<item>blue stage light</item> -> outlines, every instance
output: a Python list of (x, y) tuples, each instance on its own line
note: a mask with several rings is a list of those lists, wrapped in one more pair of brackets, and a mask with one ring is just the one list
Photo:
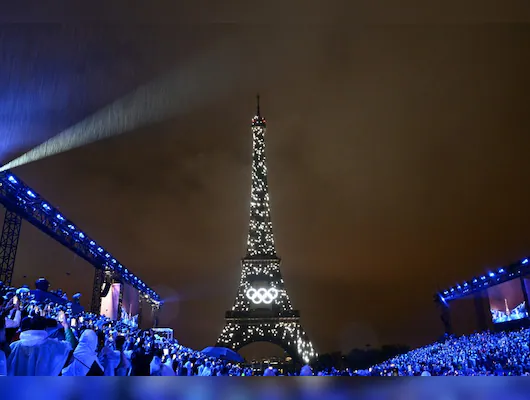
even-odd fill
[(485, 276), (481, 276), (480, 278), (481, 280), (485, 280), (487, 278)]
[(528, 259), (524, 259), (522, 262), (522, 264), (527, 264), (528, 263)]
[[(102, 262), (100, 257), (98, 261), (95, 252), (83, 246), (84, 248), (80, 247), (81, 240), (87, 239), (91, 247), (97, 247), (98, 252), (105, 254), (106, 258), (112, 260), (112, 264), (117, 264), (117, 261), (108, 253), (106, 253), (102, 247), (98, 247), (95, 241), (91, 240), (80, 231), (66, 218), (30, 188), (13, 175), (0, 177), (0, 185), (4, 178), (13, 185), (19, 185), (16, 189), (12, 186), (6, 185), (7, 195), (12, 197), (10, 201), (20, 207), (24, 207), (25, 211), (34, 214), (27, 217), (30, 222), (36, 221), (42, 230), (54, 238), (62, 235), (63, 239), (71, 234), (79, 238), (77, 247), (72, 248), (73, 251), (87, 259), (98, 268), (103, 267), (107, 270), (114, 269), (109, 262)], [(129, 282), (133, 282), (134, 287), (144, 293), (147, 293), (143, 288), (148, 289), (145, 284), (131, 273), (126, 277)], [(148, 297), (149, 301), (153, 301), (159, 297), (155, 292), (150, 291), (151, 298)], [(28, 197), (41, 200), (31, 205)], [(118, 269), (124, 269), (120, 263)]]
[(503, 273), (506, 271), (502, 268), (497, 271), (502, 274)]
[(473, 283), (477, 283), (478, 280), (475, 278), (474, 280), (473, 278)]
[(490, 277), (494, 277), (495, 275), (495, 273), (494, 272), (490, 272), (489, 275)]
[(462, 285), (465, 287), (469, 286), (468, 285), (468, 283), (466, 282)]

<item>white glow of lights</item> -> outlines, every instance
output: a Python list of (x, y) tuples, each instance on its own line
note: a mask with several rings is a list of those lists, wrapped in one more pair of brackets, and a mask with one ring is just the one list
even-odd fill
[(276, 254), (270, 212), (270, 204), (267, 175), (265, 148), (265, 142), (266, 126), (264, 121), (258, 117), (254, 117), (252, 129), (253, 139), (252, 180), (251, 192), (249, 233), (247, 243), (247, 255), (252, 257), (259, 256), (275, 256)]
[(239, 287), (232, 311), (249, 311), (251, 303), (246, 294), (248, 290), (252, 287), (251, 282), (265, 278), (271, 288), (275, 288), (279, 292), (278, 296), (275, 300), (274, 305), (279, 308), (279, 311), (284, 312), (292, 311), (292, 305), (286, 290), (284, 290), (284, 282), (280, 270), (280, 259), (260, 260), (254, 260), (244, 259), (242, 262), (242, 269)]
[[(267, 171), (265, 153), (265, 141), (266, 123), (258, 114), (252, 121), (253, 149), (249, 234), (247, 244), (247, 255), (241, 262), (242, 269), (239, 287), (232, 311), (237, 312), (250, 312), (252, 304), (273, 304), (272, 310), (289, 316), (293, 309), (287, 292), (284, 288), (284, 282), (280, 270), (280, 260), (276, 254), (270, 212), (270, 204), (267, 180)], [(287, 352), (307, 363), (318, 356), (309, 339), (297, 320), (294, 316), (287, 321), (283, 321), (278, 317), (269, 318), (271, 322), (249, 323), (241, 324), (229, 320), (221, 333), (218, 343), (223, 346), (236, 350), (250, 343), (267, 340), (276, 343), (280, 342)], [(250, 282), (266, 281), (268, 287), (254, 288)]]
[(231, 348), (236, 351), (247, 344), (259, 341), (268, 340), (274, 337), (282, 341), (287, 346), (286, 350), (292, 355), (298, 355), (306, 364), (318, 356), (307, 336), (298, 322), (277, 322), (275, 323), (264, 323), (257, 325), (245, 325), (234, 323), (230, 323), (225, 326), (220, 336), (219, 343)]
[(256, 289), (251, 287), (246, 292), (246, 297), (250, 300), (255, 304), (271, 304), (278, 297), (279, 291), (274, 288), (260, 288)]

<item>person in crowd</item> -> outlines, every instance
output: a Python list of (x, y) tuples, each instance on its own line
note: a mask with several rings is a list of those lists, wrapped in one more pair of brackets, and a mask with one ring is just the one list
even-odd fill
[(124, 348), (126, 341), (125, 336), (118, 336), (115, 342), (116, 350), (119, 354), (119, 358), (120, 360), (116, 368), (115, 372), (115, 376), (127, 376), (130, 374), (131, 364), (129, 357), (125, 352)]
[(421, 376), (432, 376), (430, 372), (429, 372), (427, 368), (425, 368), (423, 372), (422, 371)]
[(268, 366), (270, 367), (266, 368), (263, 374), (263, 376), (276, 376), (276, 372), (272, 366)]
[(76, 348), (73, 353), (72, 359), (68, 366), (63, 369), (62, 374), (64, 376), (104, 376), (104, 369), (98, 359), (97, 348), (98, 350), (98, 336), (94, 330), (86, 329), (82, 333)]
[(113, 343), (114, 339), (111, 333), (108, 338), (105, 339), (105, 335), (103, 334), (98, 337), (102, 336), (102, 340), (99, 341), (100, 345), (98, 348), (100, 348), (98, 359), (103, 367), (105, 376), (115, 376), (115, 371), (118, 366), (120, 362), (120, 352), (113, 349)]
[(14, 294), (16, 292), (10, 291), (3, 300), (6, 301), (7, 299), (7, 304), (4, 308), (4, 314), (3, 318), (6, 331), (6, 339), (8, 342), (12, 342), (16, 335), (18, 329), (20, 325), (22, 318), (22, 314), (20, 310), (20, 305), (18, 296)]
[(199, 371), (198, 375), (201, 376), (212, 376), (212, 362), (210, 361), (206, 361), (206, 363), (201, 365), (198, 369)]
[(150, 364), (153, 358), (153, 354), (150, 346), (143, 337), (141, 339), (139, 336), (136, 346), (131, 355), (132, 373), (133, 376), (150, 376)]
[(7, 376), (7, 358), (10, 354), (10, 348), (6, 339), (5, 328), (5, 320), (2, 318), (0, 318), (0, 376)]
[(313, 376), (313, 371), (310, 366), (306, 364), (306, 365), (303, 366), (300, 372), (300, 376)]
[(184, 367), (187, 373), (188, 374), (183, 376), (193, 376), (193, 370), (194, 364), (192, 359), (187, 359), (184, 365)]
[(163, 354), (161, 350), (157, 350), (154, 354), (153, 358), (150, 364), (150, 376), (175, 376), (173, 369), (168, 365), (162, 361)]
[(22, 321), (20, 339), (11, 344), (11, 353), (7, 361), (8, 376), (58, 376), (66, 362), (72, 348), (71, 344), (66, 341), (60, 341), (56, 339), (50, 339), (46, 330), (47, 322), (45, 318), (38, 316), (26, 318)]

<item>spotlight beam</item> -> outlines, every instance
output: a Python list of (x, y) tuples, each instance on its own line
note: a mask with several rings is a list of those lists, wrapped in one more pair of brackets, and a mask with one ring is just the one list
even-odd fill
[(177, 115), (186, 113), (193, 109), (213, 100), (219, 96), (239, 89), (250, 81), (252, 76), (246, 68), (247, 60), (244, 52), (239, 51), (240, 47), (228, 40), (218, 44), (216, 47), (181, 68), (165, 76), (138, 88), (131, 93), (100, 110), (91, 116), (72, 126), (1, 167), (0, 171), (11, 169), (101, 140), (116, 136)]

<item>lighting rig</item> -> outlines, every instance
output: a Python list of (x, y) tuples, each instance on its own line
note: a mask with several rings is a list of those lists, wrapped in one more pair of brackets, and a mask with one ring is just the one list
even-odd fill
[(459, 283), (454, 286), (439, 292), (435, 296), (435, 300), (440, 301), (446, 304), (450, 301), (458, 299), (480, 291), (520, 277), (525, 275), (530, 274), (530, 266), (529, 259), (525, 258), (507, 266), (496, 269), (485, 274), (464, 282)]
[(124, 266), (106, 250), (35, 191), (28, 186), (24, 182), (9, 171), (0, 172), (0, 202), (6, 207), (6, 215), (2, 237), (0, 260), (0, 277), (5, 283), (10, 284), (12, 277), (14, 262), (20, 229), (21, 218), (23, 218), (43, 232), (71, 250), (96, 268), (92, 309), (96, 308), (99, 313), (99, 306), (93, 302), (100, 302), (100, 294), (102, 286), (108, 276), (133, 286), (146, 301), (155, 309), (159, 309), (163, 303), (159, 295), (144, 282)]

